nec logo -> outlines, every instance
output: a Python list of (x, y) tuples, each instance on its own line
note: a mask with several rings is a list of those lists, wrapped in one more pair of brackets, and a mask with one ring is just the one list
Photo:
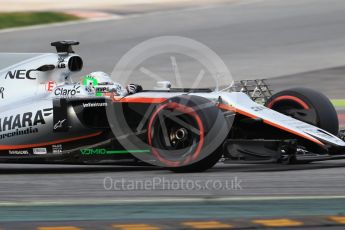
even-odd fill
[(15, 70), (14, 72), (10, 71), (6, 73), (5, 79), (22, 79), (35, 80), (36, 78), (30, 76), (30, 73), (36, 70)]

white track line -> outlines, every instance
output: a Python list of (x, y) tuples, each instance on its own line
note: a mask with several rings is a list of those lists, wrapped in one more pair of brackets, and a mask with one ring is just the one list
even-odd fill
[(337, 196), (284, 196), (264, 197), (260, 196), (244, 197), (216, 197), (184, 198), (168, 197), (146, 198), (135, 198), (113, 199), (108, 199), (90, 200), (86, 199), (78, 200), (60, 200), (54, 201), (50, 200), (42, 201), (0, 201), (0, 207), (30, 206), (63, 206), (86, 205), (105, 205), (128, 204), (143, 204), (160, 203), (189, 203), (212, 202), (220, 202), (243, 201), (267, 201), (290, 200), (315, 200), (338, 199), (345, 199), (345, 195), (341, 195)]

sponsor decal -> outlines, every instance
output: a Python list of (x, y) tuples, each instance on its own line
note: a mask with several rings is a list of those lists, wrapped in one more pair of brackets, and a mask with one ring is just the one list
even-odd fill
[(58, 61), (57, 68), (62, 69), (62, 68), (66, 68), (66, 64), (64, 63), (65, 59), (65, 57), (61, 56), (59, 56)]
[(137, 150), (109, 150), (102, 148), (97, 148), (95, 149), (81, 149), (80, 152), (83, 155), (105, 155), (122, 154), (139, 153), (150, 153), (151, 151), (147, 149)]
[(105, 94), (110, 92), (115, 93), (118, 95), (120, 93), (117, 93), (122, 91), (122, 90), (120, 86), (114, 86), (117, 88), (111, 87), (98, 87), (100, 86), (96, 87), (95, 86), (96, 96), (102, 97), (101, 96), (105, 95)]
[(105, 149), (81, 149), (80, 151), (82, 155), (100, 155), (107, 154), (107, 150)]
[(30, 134), (37, 133), (39, 129), (30, 127), (28, 128), (27, 128), (23, 130), (16, 129), (14, 132), (4, 133), (6, 134), (0, 134), (0, 139), (10, 138), (13, 137), (25, 135)]
[(109, 87), (97, 87), (96, 89), (96, 93), (102, 93), (109, 92)]
[(79, 93), (80, 93), (80, 86), (78, 86), (74, 85), (73, 88), (69, 88), (59, 87), (54, 90), (54, 94), (57, 96), (68, 97), (72, 97)]
[(53, 104), (54, 115), (53, 118), (53, 127), (52, 125), (53, 132), (67, 132), (69, 129), (70, 128), (68, 123), (69, 123), (67, 119), (67, 100), (65, 99), (60, 99), (62, 100), (54, 101)]
[(33, 154), (38, 155), (42, 155), (47, 154), (47, 149), (45, 148), (33, 148)]
[(267, 109), (266, 108), (265, 106), (254, 106), (252, 107), (251, 108), (251, 109), (257, 112)]
[(59, 129), (64, 127), (64, 123), (66, 122), (66, 119), (62, 119), (64, 120), (59, 120), (54, 126), (54, 130)]
[(56, 85), (56, 82), (54, 81), (48, 81), (45, 85), (45, 87), (46, 91), (51, 92), (52, 92)]
[(87, 103), (83, 103), (83, 107), (85, 108), (100, 107), (107, 107), (107, 103), (105, 102), (102, 103), (98, 102), (89, 102)]
[(55, 144), (57, 145), (52, 145), (52, 153), (55, 154), (59, 154), (63, 152), (63, 148), (61, 144)]
[(5, 77), (5, 79), (11, 79), (26, 80), (24, 79), (31, 80), (35, 80), (36, 78), (30, 76), (30, 74), (32, 71), (36, 71), (33, 69), (29, 70), (20, 70), (8, 71)]
[[(38, 128), (34, 127), (41, 124), (46, 124), (45, 117), (51, 116), (52, 112), (52, 108), (46, 108), (48, 109), (39, 110), (34, 113), (32, 112), (28, 112), (20, 114), (0, 118), (0, 132), (2, 132), (0, 135), (0, 139), (4, 139), (6, 138), (24, 135), (38, 132)], [(6, 131), (11, 131), (12, 132), (8, 132)], [(6, 132), (8, 133), (2, 133)]]
[(0, 95), (1, 99), (4, 99), (4, 89), (5, 91), (4, 87), (0, 87)]
[(29, 151), (27, 150), (9, 150), (9, 154), (12, 155), (28, 155), (29, 153)]
[(58, 63), (57, 67), (60, 69), (66, 68), (66, 64), (61, 62), (62, 63)]
[(93, 92), (93, 88), (90, 86), (85, 86), (85, 90), (90, 94), (94, 93)]

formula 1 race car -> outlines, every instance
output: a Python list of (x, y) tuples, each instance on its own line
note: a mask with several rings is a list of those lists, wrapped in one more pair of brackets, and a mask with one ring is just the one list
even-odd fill
[(180, 88), (172, 88), (170, 82), (158, 82), (158, 87), (153, 90), (146, 90), (125, 96), (118, 96), (112, 87), (114, 82), (99, 82), (91, 77), (86, 78), (79, 82), (73, 82), (70, 75), (82, 69), (83, 63), (82, 58), (73, 52), (72, 46), (80, 43), (71, 41), (52, 42), (58, 53), (44, 54), (5, 54), (0, 63), (0, 111), (0, 161), (11, 163), (44, 163), (89, 164), (112, 163), (122, 165), (139, 165), (146, 164), (162, 166), (176, 172), (188, 172), (203, 171), (212, 167), (219, 161), (270, 162), (286, 163), (307, 162), (343, 158), (345, 144), (339, 131), (338, 119), (335, 109), (327, 98), (319, 92), (304, 88), (294, 88), (273, 94), (264, 80), (246, 81), (235, 82), (224, 91), (214, 91), (210, 89)]

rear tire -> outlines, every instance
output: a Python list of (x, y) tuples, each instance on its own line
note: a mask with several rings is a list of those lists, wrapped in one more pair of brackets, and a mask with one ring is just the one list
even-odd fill
[(284, 90), (275, 94), (267, 101), (265, 105), (269, 108), (307, 123), (311, 124), (324, 130), (334, 135), (338, 135), (339, 129), (339, 123), (337, 113), (334, 107), (328, 98), (323, 94), (317, 91), (311, 89), (305, 88), (291, 88), (293, 89)]

